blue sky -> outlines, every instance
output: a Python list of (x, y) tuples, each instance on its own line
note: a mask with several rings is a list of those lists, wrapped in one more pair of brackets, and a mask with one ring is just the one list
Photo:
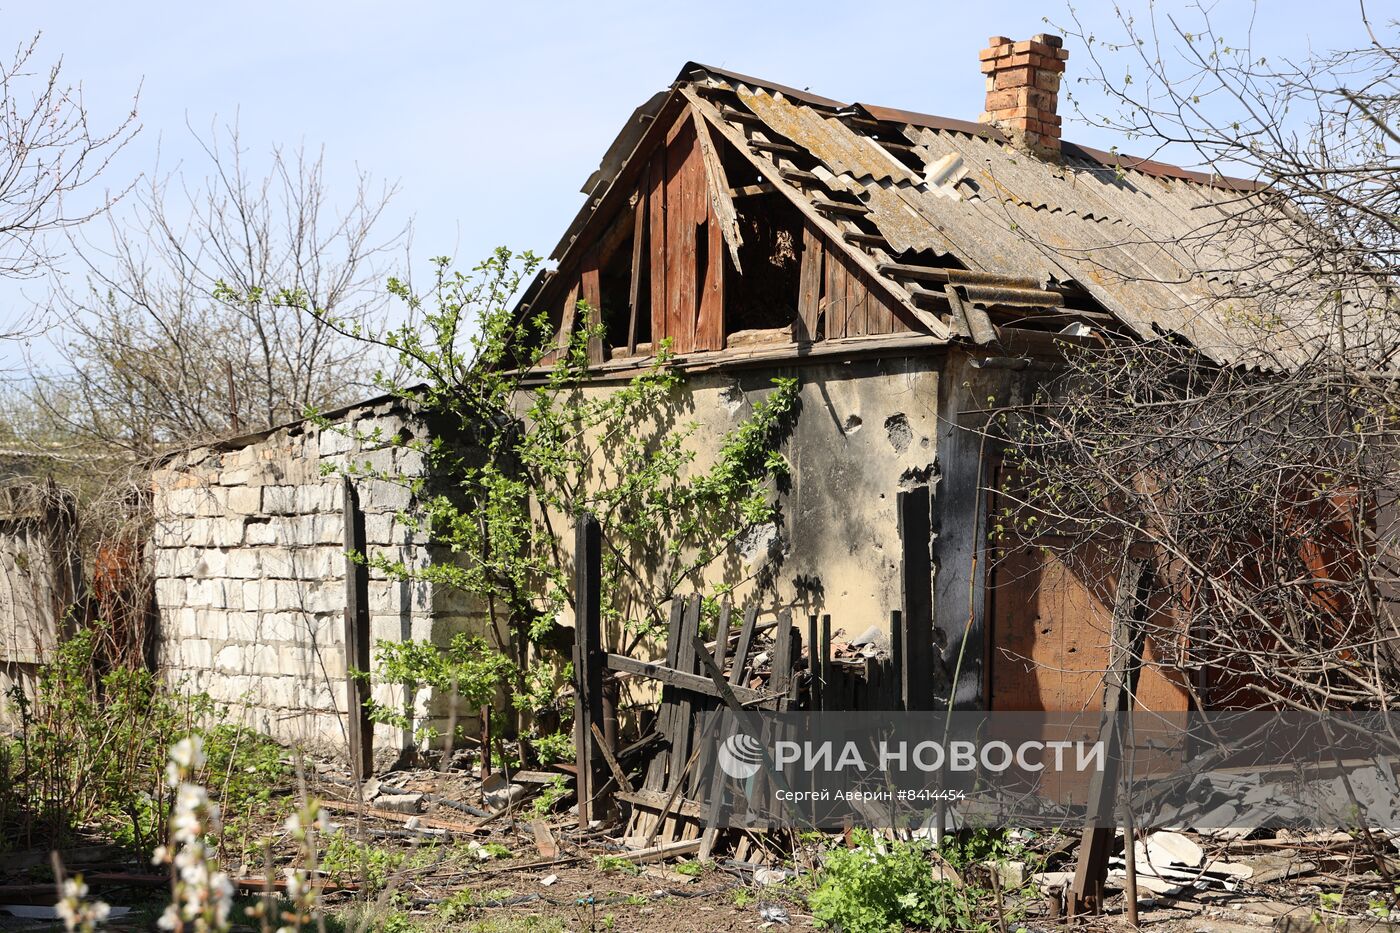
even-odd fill
[[(349, 185), (355, 165), (400, 185), (396, 218), (415, 220), (415, 254), (477, 259), (498, 243), (548, 253), (583, 200), (578, 190), (633, 107), (669, 83), (686, 60), (701, 61), (832, 96), (975, 120), (984, 94), (976, 56), (991, 34), (1024, 38), (1068, 19), (1063, 2), (892, 3), (808, 2), (803, 4), (610, 2), (580, 3), (366, 2), (362, 0), (205, 3), (31, 1), (0, 5), (1, 31), (11, 42), (42, 29), (41, 60), (63, 55), (68, 78), (83, 81), (89, 108), (98, 122), (121, 115), (139, 84), (141, 132), (104, 179), (117, 188), (159, 163), (167, 170), (182, 162), (197, 176), (204, 171), (186, 123), (202, 130), (238, 117), (244, 143), (257, 154), (276, 144), (324, 147), (332, 185)], [(1276, 59), (1349, 42), (1359, 33), (1355, 7), (1344, 1), (1323, 16), (1316, 2), (1261, 0), (1258, 12), (1245, 0), (1220, 0), (1212, 16), (1241, 39), (1253, 19), (1255, 47)], [(43, 301), (47, 284), (39, 281), (0, 284), (0, 324), (28, 302)], [(1092, 145), (1135, 148), (1097, 129), (1069, 124), (1064, 137)], [(1077, 3), (1082, 21), (1110, 23), (1110, 2)], [(0, 373), (14, 364), (18, 348), (0, 345)], [(1191, 16), (1187, 3), (1158, 3), (1158, 11)], [(1073, 82), (1082, 51), (1071, 44), (1068, 78)], [(62, 360), (39, 344), (32, 351), (55, 366)]]

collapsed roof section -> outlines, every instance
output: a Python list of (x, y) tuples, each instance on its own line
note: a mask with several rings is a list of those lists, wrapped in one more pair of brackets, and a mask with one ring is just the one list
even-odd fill
[(1225, 239), (1242, 211), (1268, 211), (1270, 224), (1284, 218), (1249, 183), (1065, 144), (1059, 158), (1039, 158), (1016, 146), (998, 127), (861, 104), (847, 104), (716, 68), (689, 62), (670, 89), (638, 109), (584, 189), (589, 200), (551, 256), (559, 266), (533, 283), (522, 304), (551, 310), (561, 336), (571, 331), (577, 299), (585, 299), (606, 334), (590, 351), (595, 360), (644, 356), (665, 337), (680, 355), (739, 349), (759, 339), (793, 345), (891, 334), (995, 346), (1010, 328), (1082, 335), (1094, 330), (1183, 339), (1223, 365), (1274, 366), (1300, 353), (1312, 319), (1305, 309), (1276, 342), (1243, 297), (1242, 279), (1267, 280), (1274, 259)]

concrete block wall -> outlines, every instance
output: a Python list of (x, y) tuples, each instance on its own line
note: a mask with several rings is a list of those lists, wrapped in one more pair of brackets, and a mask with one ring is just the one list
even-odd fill
[[(327, 430), (305, 422), (239, 444), (195, 448), (170, 458), (153, 476), (155, 590), (162, 617), (162, 657), (166, 675), (189, 691), (203, 691), (260, 731), (326, 755), (346, 754), (346, 704), (344, 516), (340, 476), (325, 469), (363, 463), (399, 477), (395, 482), (356, 478), (369, 553), (423, 567), (431, 558), (424, 534), (410, 530), (397, 516), (412, 504), (408, 483), (424, 473), (423, 457), (414, 452), (356, 440), (379, 429), (385, 439), (406, 428), (417, 433), (417, 423), (389, 402), (352, 409)], [(473, 617), (471, 611), (439, 619), (431, 586), (423, 582), (399, 582), (371, 569), (369, 588), (372, 640), (445, 639)], [(413, 740), (381, 725), (375, 733), (376, 756), (392, 758)], [(402, 686), (374, 683), (377, 701), (404, 706)], [(411, 699), (419, 715), (428, 715), (440, 701), (422, 694)]]

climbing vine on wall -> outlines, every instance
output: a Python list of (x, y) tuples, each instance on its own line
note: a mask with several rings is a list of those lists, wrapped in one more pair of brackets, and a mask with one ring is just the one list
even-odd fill
[[(687, 397), (666, 340), (647, 364), (625, 381), (603, 384), (589, 378), (588, 340), (602, 334), (582, 326), (560, 347), (546, 314), (518, 314), (514, 298), (541, 264), (537, 256), (501, 249), (468, 272), (439, 259), (432, 288), (423, 295), (397, 280), (389, 288), (410, 310), (409, 323), (383, 334), (367, 334), (321, 310), (306, 308), (346, 332), (389, 349), (397, 357), (394, 372), (376, 377), (381, 388), (419, 411), (430, 429), (430, 437), (358, 437), (359, 447), (398, 446), (422, 453), (428, 465), (423, 478), (405, 479), (354, 460), (345, 469), (360, 477), (410, 484), (416, 506), (399, 519), (431, 541), (433, 560), (416, 565), (374, 553), (362, 559), (392, 578), (455, 587), (481, 600), (491, 620), (492, 647), (512, 660), (498, 671), (516, 709), (533, 713), (553, 702), (568, 671), (557, 617), (570, 601), (568, 563), (562, 547), (577, 514), (586, 510), (599, 518), (605, 540), (603, 596), (605, 614), (628, 638), (627, 650), (660, 628), (672, 597), (683, 590), (719, 595), (737, 582), (733, 563), (713, 570), (746, 534), (781, 520), (777, 491), (789, 472), (781, 450), (797, 413), (798, 380), (782, 377), (720, 441), (711, 463), (696, 463), (698, 422), (685, 418)], [(413, 652), (381, 646), (380, 654), (401, 681), (427, 683), (400, 663)], [(575, 320), (589, 321), (589, 309), (581, 302)], [(343, 429), (322, 418), (324, 430)]]

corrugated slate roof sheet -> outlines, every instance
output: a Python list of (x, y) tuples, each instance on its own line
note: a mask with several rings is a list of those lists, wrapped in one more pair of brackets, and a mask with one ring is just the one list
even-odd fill
[[(863, 104), (850, 105), (724, 70), (688, 62), (676, 84), (723, 96), (724, 108), (704, 106), (707, 116), (755, 142), (792, 145), (799, 154), (757, 144), (744, 155), (791, 168), (797, 158), (803, 179), (778, 187), (816, 212), (837, 210), (847, 251), (863, 251), (877, 264), (889, 267), (893, 293), (930, 303), (943, 294), (909, 282), (909, 263), (934, 263), (1002, 277), (1034, 280), (1038, 287), (1085, 294), (1124, 326), (1146, 339), (1166, 334), (1182, 337), (1222, 364), (1282, 365), (1308, 352), (1319, 298), (1300, 298), (1292, 309), (1265, 311), (1250, 304), (1250, 289), (1281, 271), (1285, 249), (1264, 257), (1255, 246), (1271, 226), (1297, 224), (1257, 194), (1261, 186), (1065, 143), (1061, 163), (1047, 162), (1013, 147), (996, 127)], [(1249, 243), (1229, 237), (1243, 211), (1255, 212)], [(953, 332), (962, 333), (954, 317), (945, 317)], [(849, 210), (852, 197), (865, 212)], [(1265, 318), (1283, 326), (1259, 327)]]

